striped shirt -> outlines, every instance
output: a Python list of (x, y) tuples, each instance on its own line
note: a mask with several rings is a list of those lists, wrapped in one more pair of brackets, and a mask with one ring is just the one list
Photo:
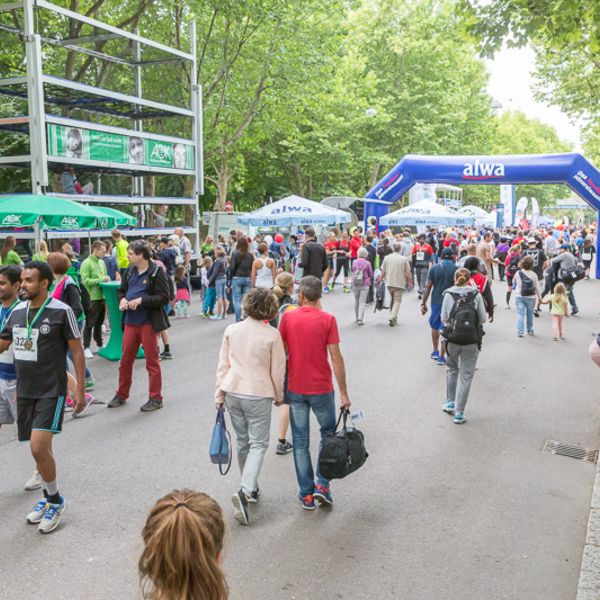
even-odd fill
[[(53, 398), (67, 395), (66, 359), (69, 341), (80, 337), (78, 325), (72, 309), (64, 303), (52, 298), (37, 318), (38, 309), (29, 309), (29, 323), (36, 319), (32, 326), (32, 330), (38, 330), (32, 337), (37, 339), (37, 360), (20, 360), (15, 356), (15, 365), (17, 376), (17, 396), (25, 398)], [(0, 334), (1, 339), (14, 341), (14, 337), (18, 335), (23, 336), (26, 331), (28, 302), (22, 302), (15, 307)]]

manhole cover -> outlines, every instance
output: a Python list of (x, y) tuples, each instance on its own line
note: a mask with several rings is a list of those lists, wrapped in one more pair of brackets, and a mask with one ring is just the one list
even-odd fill
[(567, 444), (551, 440), (547, 440), (544, 445), (542, 452), (570, 457), (576, 459), (596, 464), (598, 460), (599, 451), (580, 447)]

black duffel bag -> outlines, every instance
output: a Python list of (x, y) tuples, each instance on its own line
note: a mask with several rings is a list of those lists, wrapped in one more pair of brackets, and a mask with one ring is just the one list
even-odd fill
[[(348, 412), (342, 408), (334, 432), (322, 439), (319, 460), (319, 469), (321, 476), (329, 480), (343, 478), (355, 471), (363, 465), (368, 457), (368, 453), (365, 446), (363, 433), (354, 428), (347, 430), (347, 424)], [(343, 418), (342, 428), (338, 431), (339, 424)]]

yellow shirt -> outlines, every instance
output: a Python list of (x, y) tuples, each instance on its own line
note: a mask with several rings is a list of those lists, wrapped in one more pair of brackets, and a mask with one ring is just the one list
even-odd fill
[(557, 296), (556, 294), (551, 294), (547, 299), (551, 305), (551, 314), (554, 315), (565, 316), (567, 308), (567, 303), (565, 295), (561, 298), (564, 298), (564, 302), (560, 300), (561, 296)]
[(122, 239), (115, 243), (117, 264), (119, 269), (126, 268), (129, 266), (128, 253), (128, 247), (129, 245), (127, 241)]

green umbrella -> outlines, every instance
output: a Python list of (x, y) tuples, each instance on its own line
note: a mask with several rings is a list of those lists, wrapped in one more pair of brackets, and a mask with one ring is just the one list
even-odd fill
[(92, 208), (64, 198), (41, 195), (15, 195), (17, 196), (0, 197), (0, 227), (33, 227), (37, 222), (42, 229), (76, 230), (85, 229), (108, 228), (112, 228), (116, 226), (115, 218), (96, 211)]
[[(137, 225), (137, 218), (123, 211), (109, 207), (92, 205), (94, 206), (87, 205), (88, 207), (100, 213), (104, 217), (114, 218), (117, 226), (122, 226), (133, 227)], [(100, 228), (109, 228), (108, 226)]]

